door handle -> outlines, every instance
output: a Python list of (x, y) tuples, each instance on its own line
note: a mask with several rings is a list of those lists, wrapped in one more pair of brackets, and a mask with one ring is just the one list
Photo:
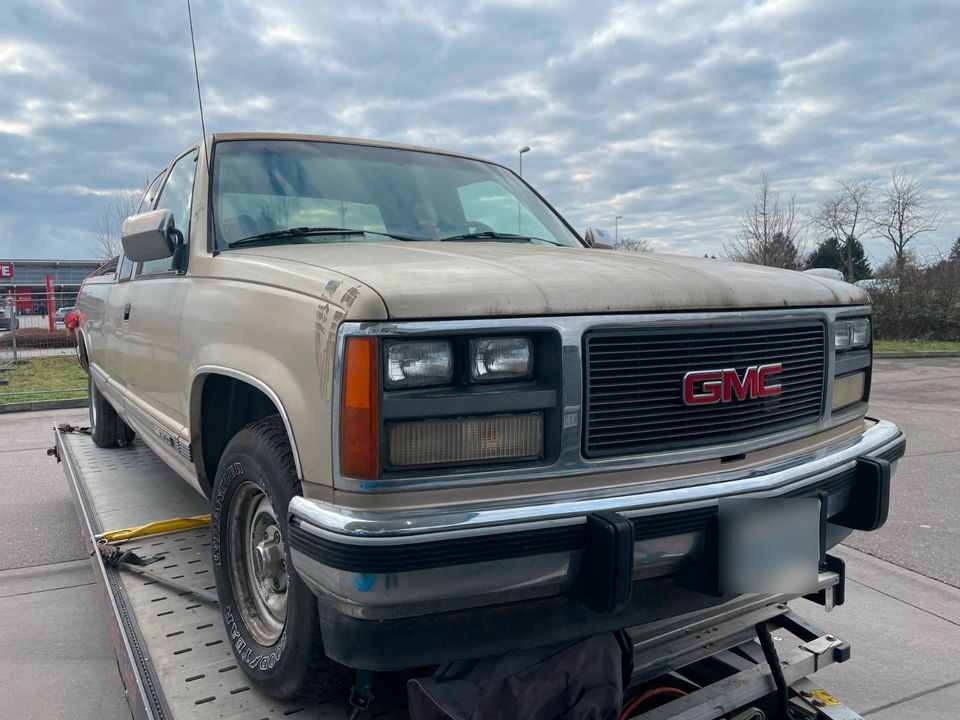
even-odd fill
[(123, 312), (123, 319), (125, 322), (129, 320), (131, 309), (131, 304), (128, 303), (124, 305)]

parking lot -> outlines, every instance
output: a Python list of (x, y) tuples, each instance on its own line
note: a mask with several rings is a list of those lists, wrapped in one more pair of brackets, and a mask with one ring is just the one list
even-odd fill
[[(878, 360), (875, 368), (872, 414), (897, 421), (908, 435), (909, 444), (895, 480), (890, 521), (880, 532), (852, 537), (841, 552), (848, 564), (848, 603), (827, 616), (819, 607), (800, 603), (799, 611), (853, 644), (853, 660), (816, 676), (859, 712), (873, 719), (955, 717), (960, 701), (960, 668), (956, 661), (960, 637), (960, 535), (955, 517), (960, 503), (960, 385), (960, 357), (916, 360)], [(55, 420), (85, 423), (84, 410), (0, 415), (4, 472), (0, 480), (0, 542), (6, 551), (0, 559), (0, 697), (20, 717), (67, 718), (124, 718), (128, 715), (100, 595), (82, 545), (75, 510), (62, 471), (43, 451), (52, 444), (51, 426)]]

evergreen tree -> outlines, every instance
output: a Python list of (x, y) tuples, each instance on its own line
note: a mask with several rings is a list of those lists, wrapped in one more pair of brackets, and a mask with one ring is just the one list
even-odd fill
[(960, 236), (958, 236), (952, 246), (951, 250), (949, 254), (949, 260), (955, 262), (960, 260)]
[(848, 253), (853, 276), (846, 278), (848, 282), (869, 278), (871, 274), (871, 269), (861, 242), (855, 238), (850, 237), (843, 245), (835, 238), (830, 238), (821, 243), (807, 259), (807, 268), (831, 268), (839, 270), (846, 275), (850, 274), (848, 270)]

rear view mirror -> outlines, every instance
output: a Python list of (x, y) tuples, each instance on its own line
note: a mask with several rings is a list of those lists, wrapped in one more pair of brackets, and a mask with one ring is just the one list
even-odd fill
[(130, 216), (123, 222), (121, 236), (125, 256), (136, 263), (166, 258), (173, 255), (175, 247), (174, 237), (176, 233), (172, 212), (166, 208)]

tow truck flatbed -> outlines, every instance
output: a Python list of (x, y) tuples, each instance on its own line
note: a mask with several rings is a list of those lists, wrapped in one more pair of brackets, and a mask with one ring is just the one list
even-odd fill
[[(145, 567), (111, 566), (99, 551), (97, 536), (112, 530), (207, 513), (209, 505), (142, 443), (112, 450), (98, 449), (87, 435), (59, 425), (55, 429), (54, 455), (62, 462), (80, 517), (82, 535), (106, 604), (120, 670), (132, 716), (138, 720), (176, 718), (280, 718), (291, 716), (321, 720), (350, 718), (352, 710), (345, 697), (324, 702), (280, 702), (264, 696), (251, 687), (235, 662), (217, 605), (208, 528), (198, 527), (128, 540), (122, 547), (143, 556), (162, 556), (161, 560)], [(724, 717), (770, 718), (769, 709), (780, 703), (776, 678), (757, 639), (758, 625), (771, 630), (782, 678), (787, 683), (791, 707), (798, 718), (860, 718), (808, 679), (816, 671), (850, 656), (850, 645), (798, 617), (786, 604), (796, 596), (746, 595), (712, 609), (628, 629), (634, 645), (634, 668), (631, 689), (646, 688), (668, 679), (671, 685), (686, 687), (686, 695), (635, 717), (645, 720), (711, 720)], [(377, 679), (375, 703), (359, 717), (383, 720), (407, 717), (402, 674)], [(818, 584), (829, 604), (842, 585), (842, 578), (830, 571), (820, 573)]]

